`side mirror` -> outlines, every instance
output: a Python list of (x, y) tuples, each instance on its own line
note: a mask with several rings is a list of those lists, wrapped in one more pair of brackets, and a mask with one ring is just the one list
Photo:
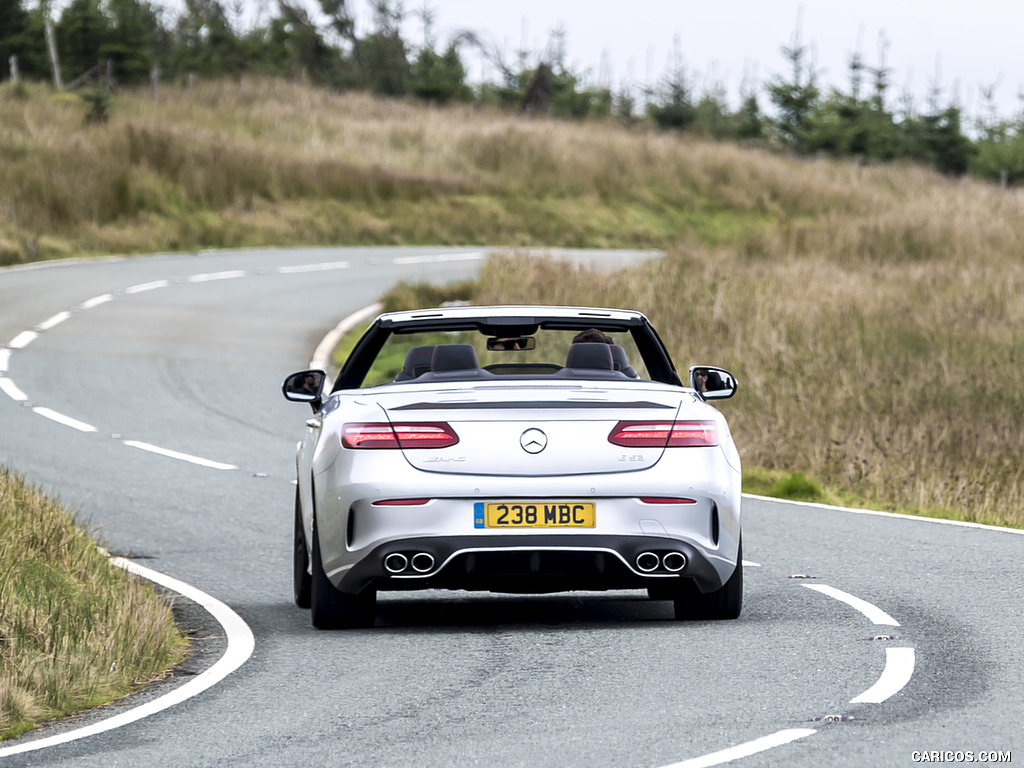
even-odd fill
[(692, 366), (690, 370), (690, 386), (697, 391), (703, 399), (707, 400), (731, 398), (736, 392), (737, 384), (735, 377), (729, 372), (721, 368), (710, 366)]
[(322, 402), (323, 388), (326, 381), (326, 373), (321, 370), (305, 370), (288, 375), (282, 384), (282, 391), (286, 399), (290, 401), (310, 403), (316, 410)]

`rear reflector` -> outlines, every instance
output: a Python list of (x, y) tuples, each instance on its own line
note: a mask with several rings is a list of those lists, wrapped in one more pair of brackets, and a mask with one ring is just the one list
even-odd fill
[(716, 422), (708, 420), (695, 421), (659, 422), (619, 421), (607, 437), (611, 444), (627, 447), (651, 447), (655, 448), (676, 447), (708, 447), (718, 445)]
[(425, 449), (450, 447), (458, 443), (459, 439), (449, 424), (442, 422), (428, 423), (347, 423), (342, 427), (341, 442), (343, 447), (353, 449)]
[(416, 499), (392, 499), (373, 501), (372, 506), (418, 506), (427, 504), (431, 499), (425, 498), (418, 498)]
[(695, 500), (689, 498), (675, 497), (640, 497), (641, 502), (649, 504), (665, 504), (686, 505), (697, 504)]

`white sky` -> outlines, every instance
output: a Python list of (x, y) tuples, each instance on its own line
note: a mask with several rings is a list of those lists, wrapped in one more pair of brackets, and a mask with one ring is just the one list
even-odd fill
[[(968, 116), (978, 115), (983, 107), (979, 90), (994, 85), (999, 116), (1014, 117), (1021, 111), (1018, 92), (1024, 84), (1024, 0), (740, 0), (627, 0), (615, 3), (602, 0), (405, 0), (403, 7), (410, 14), (427, 6), (435, 12), (434, 29), (440, 47), (460, 29), (472, 29), (500, 47), (509, 61), (524, 44), (534, 53), (545, 50), (552, 30), (561, 25), (566, 30), (566, 62), (575, 72), (587, 72), (592, 83), (609, 85), (615, 90), (658, 83), (677, 50), (700, 92), (709, 78), (724, 85), (731, 102), (737, 102), (744, 77), (756, 84), (764, 109), (763, 83), (775, 75), (790, 75), (780, 48), (791, 43), (799, 25), (802, 41), (811, 48), (823, 81), (849, 92), (849, 57), (859, 49), (867, 66), (878, 66), (880, 34), (889, 42), (884, 61), (891, 70), (890, 109), (904, 92), (913, 95), (917, 110), (924, 110), (930, 86), (936, 82), (944, 89), (940, 103), (945, 105), (955, 93)], [(415, 45), (422, 43), (422, 22), (411, 17), (404, 36)], [(353, 1), (361, 29), (373, 21), (367, 0)], [(469, 71), (474, 81), (490, 75), (477, 63)]]

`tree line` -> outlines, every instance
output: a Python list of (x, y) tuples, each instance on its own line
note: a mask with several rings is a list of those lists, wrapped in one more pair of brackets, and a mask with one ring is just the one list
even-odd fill
[[(358, 35), (351, 0), (318, 0), (320, 15), (316, 18), (294, 0), (277, 0), (273, 10), (261, 3), (257, 18), (244, 18), (244, 0), (186, 0), (178, 15), (149, 0), (71, 0), (53, 20), (48, 0), (4, 0), (0, 5), (0, 63), (11, 77), (75, 84), (90, 72), (128, 86), (250, 74), (303, 79), (336, 90), (363, 90), (384, 96), (413, 98), (432, 103), (468, 102), (571, 119), (617, 119), (628, 122), (646, 121), (661, 129), (686, 132), (710, 138), (781, 146), (798, 153), (854, 158), (867, 162), (913, 161), (923, 163), (951, 176), (968, 174), (1010, 185), (1024, 184), (1024, 112), (1008, 118), (995, 114), (991, 90), (983, 91), (987, 114), (967, 125), (962, 106), (935, 86), (921, 109), (907, 95), (891, 96), (892, 71), (883, 64), (869, 66), (858, 53), (850, 56), (848, 88), (824, 88), (806, 47), (796, 38), (781, 50), (789, 72), (741, 93), (739, 108), (732, 108), (722, 85), (697, 88), (685, 66), (670, 67), (652, 88), (615, 91), (592, 83), (564, 63), (564, 31), (555, 31), (545, 52), (517, 51), (510, 61), (481, 35), (467, 29), (441, 44), (434, 32), (430, 8), (416, 12), (423, 34), (419, 45), (406, 38), (408, 15), (400, 0), (370, 0), (371, 31)], [(466, 62), (471, 53), (485, 58), (497, 74), (491, 81), (469, 85)], [(47, 26), (56, 56), (48, 50)], [(54, 76), (54, 57), (61, 77)]]

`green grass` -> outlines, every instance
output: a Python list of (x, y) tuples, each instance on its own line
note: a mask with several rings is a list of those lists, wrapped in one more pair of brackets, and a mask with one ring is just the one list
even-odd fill
[(0, 740), (16, 736), (46, 720), (117, 699), (166, 674), (166, 670), (182, 658), (187, 642), (175, 626), (169, 604), (149, 586), (112, 564), (90, 535), (74, 523), (68, 510), (52, 502), (7, 469), (0, 469)]

